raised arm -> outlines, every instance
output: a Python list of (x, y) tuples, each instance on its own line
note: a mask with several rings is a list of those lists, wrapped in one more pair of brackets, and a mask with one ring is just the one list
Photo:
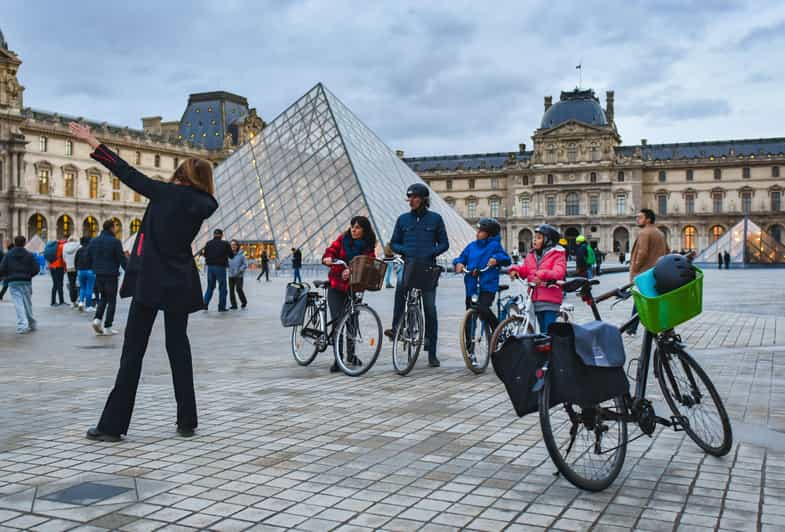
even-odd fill
[(118, 155), (97, 140), (90, 130), (89, 126), (71, 122), (69, 128), (73, 136), (88, 143), (94, 151), (90, 156), (109, 170), (131, 189), (152, 200), (165, 194), (166, 185), (160, 181), (149, 178), (131, 166)]

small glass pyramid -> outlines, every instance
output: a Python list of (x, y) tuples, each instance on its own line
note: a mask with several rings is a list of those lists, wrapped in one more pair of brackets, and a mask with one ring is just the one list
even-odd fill
[[(408, 185), (423, 181), (336, 97), (320, 83), (295, 102), (267, 126), (260, 134), (238, 149), (215, 169), (215, 186), (219, 209), (205, 224), (194, 243), (197, 250), (204, 246), (216, 228), (224, 229), (225, 239), (236, 239), (251, 250), (254, 258), (265, 248), (272, 257), (283, 259), (289, 256), (293, 247), (300, 247), (305, 263), (319, 263), (325, 250), (336, 237), (348, 228), (350, 219), (356, 215), (368, 216), (380, 241), (377, 256), (391, 237), (397, 217), (409, 209), (405, 194)], [(443, 262), (450, 260), (475, 238), (475, 230), (435, 193), (431, 191), (431, 208), (444, 218), (451, 249), (439, 258)]]
[(716, 264), (718, 253), (724, 253), (727, 249), (732, 264), (768, 264), (785, 263), (785, 245), (778, 242), (748, 218), (744, 218), (717, 240), (700, 253), (694, 260), (695, 263)]

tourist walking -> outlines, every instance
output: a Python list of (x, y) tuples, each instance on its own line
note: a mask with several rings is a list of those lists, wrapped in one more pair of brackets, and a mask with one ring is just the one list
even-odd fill
[(262, 276), (265, 276), (266, 281), (270, 282), (269, 275), (269, 258), (266, 251), (262, 251), (259, 261), (260, 269), (261, 271), (257, 277), (257, 281), (260, 281)]
[(97, 335), (113, 335), (119, 332), (113, 328), (118, 288), (119, 271), (121, 267), (125, 270), (127, 266), (127, 261), (120, 240), (115, 237), (115, 223), (111, 220), (106, 220), (103, 225), (101, 234), (92, 240), (88, 247), (88, 252), (92, 269), (95, 274), (95, 288), (98, 293), (99, 297), (93, 322), (93, 329)]
[(248, 266), (245, 252), (241, 249), (237, 240), (231, 240), (231, 248), (232, 256), (229, 260), (228, 267), (228, 276), (230, 303), (230, 308), (234, 310), (238, 309), (235, 291), (240, 300), (241, 306), (244, 310), (247, 306), (247, 299), (243, 289), (244, 274)]
[(302, 280), (300, 271), (302, 267), (302, 251), (298, 248), (292, 248), (292, 266), (294, 274), (293, 282), (298, 283), (302, 283)]
[(213, 239), (206, 244), (203, 252), (207, 269), (207, 288), (204, 294), (204, 309), (207, 310), (217, 282), (219, 291), (219, 301), (218, 312), (225, 312), (228, 310), (226, 306), (227, 300), (227, 270), (232, 251), (229, 243), (223, 240), (223, 232), (220, 228), (213, 231)]
[(723, 268), (724, 258), (723, 253), (722, 251), (718, 251), (717, 261), (718, 263), (718, 269), (722, 270), (721, 269)]
[(51, 241), (47, 243), (44, 251), (44, 257), (49, 264), (50, 275), (52, 279), (51, 300), (51, 307), (59, 306), (64, 304), (64, 287), (65, 265), (63, 258), (63, 248), (66, 240), (58, 240), (56, 241)]
[(105, 146), (100, 144), (90, 132), (89, 127), (72, 123), (70, 127), (73, 134), (89, 143), (95, 150), (91, 156), (105, 166), (126, 185), (149, 200), (133, 249), (120, 296), (133, 298), (129, 310), (119, 372), (97, 427), (88, 430), (87, 437), (94, 440), (119, 441), (129, 428), (144, 355), (157, 314), (163, 310), (166, 348), (173, 375), (175, 397), (177, 402), (177, 431), (182, 436), (192, 436), (197, 426), (197, 416), (190, 345), (187, 334), (188, 315), (203, 308), (200, 278), (193, 259), (191, 246), (203, 223), (218, 207), (213, 195), (214, 189), (211, 163), (205, 160), (190, 158), (181, 163), (168, 183), (149, 178), (133, 168)]
[(80, 311), (84, 311), (93, 312), (95, 309), (93, 303), (93, 294), (95, 283), (95, 274), (92, 268), (88, 247), (91, 239), (85, 236), (80, 239), (80, 246), (75, 255), (75, 265), (77, 272), (77, 276), (79, 287), (78, 307)]
[[(636, 218), (636, 223), (640, 231), (631, 251), (629, 272), (631, 282), (639, 274), (653, 267), (658, 259), (662, 256), (668, 254), (668, 248), (663, 233), (655, 227), (656, 214), (650, 209), (641, 209)], [(633, 336), (637, 331), (638, 320), (628, 333)], [(633, 314), (636, 314), (635, 306), (633, 305)]]
[(726, 271), (727, 270), (729, 270), (731, 261), (731, 258), (729, 252), (725, 249), (723, 256), (724, 263)]
[(63, 258), (65, 265), (66, 274), (68, 279), (68, 283), (69, 299), (72, 307), (77, 308), (78, 293), (77, 278), (77, 272), (75, 264), (75, 256), (80, 247), (78, 240), (74, 236), (70, 236), (63, 247)]
[(24, 248), (26, 241), (25, 237), (20, 235), (14, 238), (14, 247), (10, 249), (0, 263), (0, 277), (4, 278), (8, 284), (15, 307), (17, 319), (16, 330), (17, 334), (24, 334), (36, 330), (36, 321), (33, 316), (32, 305), (32, 278), (38, 274), (39, 268), (32, 253)]
[(577, 245), (575, 251), (576, 273), (577, 277), (591, 278), (589, 258), (588, 244), (583, 235), (579, 235), (575, 241)]

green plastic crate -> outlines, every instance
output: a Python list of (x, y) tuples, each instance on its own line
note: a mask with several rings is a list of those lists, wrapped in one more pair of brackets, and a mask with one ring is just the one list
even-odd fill
[(653, 268), (646, 271), (635, 277), (632, 292), (633, 297), (640, 321), (646, 329), (653, 333), (658, 333), (672, 328), (693, 318), (702, 312), (703, 271), (693, 265), (697, 277), (689, 283), (673, 291), (660, 295), (656, 290)]

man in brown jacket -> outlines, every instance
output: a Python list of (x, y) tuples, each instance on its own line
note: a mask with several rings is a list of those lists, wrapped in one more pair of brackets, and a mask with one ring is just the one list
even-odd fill
[[(641, 230), (632, 248), (630, 259), (630, 279), (632, 282), (637, 275), (653, 267), (659, 258), (668, 253), (668, 248), (666, 244), (664, 236), (661, 231), (657, 229), (655, 225), (656, 215), (651, 209), (641, 209), (636, 218), (636, 223)], [(637, 321), (635, 325), (630, 331), (630, 335), (634, 335), (637, 331)], [(633, 314), (637, 313), (634, 306)]]

